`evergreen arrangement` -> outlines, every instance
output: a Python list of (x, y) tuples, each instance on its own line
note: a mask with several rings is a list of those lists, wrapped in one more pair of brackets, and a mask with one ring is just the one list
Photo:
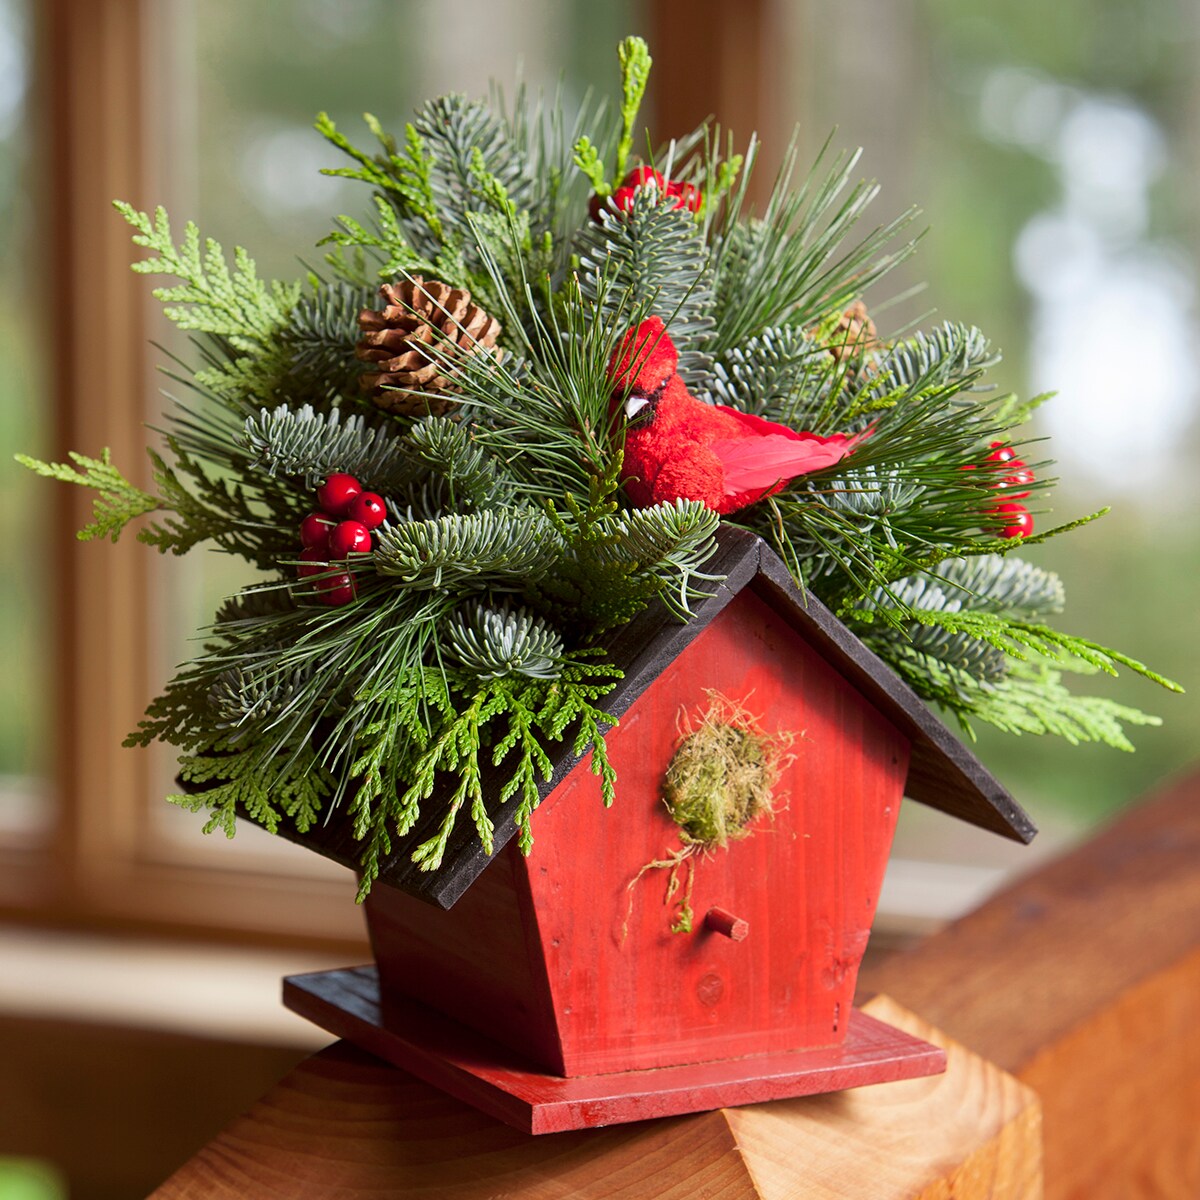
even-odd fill
[[(1124, 727), (1155, 721), (1141, 712), (1066, 689), (1063, 673), (1132, 670), (1178, 690), (1139, 662), (1047, 624), (1064, 606), (1060, 579), (1013, 553), (1095, 518), (1034, 533), (1032, 513), (1053, 481), (1038, 442), (1022, 447), (1018, 430), (1036, 405), (987, 390), (985, 376), (998, 357), (979, 329), (950, 322), (888, 340), (877, 331), (862, 298), (911, 249), (906, 217), (857, 237), (854, 229), (877, 188), (855, 180), (856, 156), (823, 156), (806, 175), (791, 150), (761, 213), (747, 199), (758, 145), (739, 155), (717, 127), (635, 157), (638, 112), (651, 62), (644, 42), (632, 37), (620, 46), (621, 100), (568, 116), (519, 93), (511, 110), (452, 95), (427, 103), (397, 137), (367, 117), (376, 145), (361, 150), (322, 114), (316, 128), (349, 162), (328, 172), (368, 185), (368, 216), (338, 216), (323, 269), (290, 283), (262, 281), (245, 250), (230, 257), (189, 223), (178, 240), (165, 214), (116, 205), (147, 254), (133, 269), (170, 280), (154, 293), (194, 342), (195, 362), (171, 375), (182, 388), (153, 461), (154, 491), (138, 489), (103, 454), (58, 465), (22, 459), (40, 473), (96, 489), (94, 520), (79, 537), (114, 539), (137, 518), (139, 540), (179, 555), (202, 543), (241, 557), (267, 575), (217, 611), (202, 652), (171, 681), (128, 742), (169, 741), (181, 751), (182, 803), (232, 835), (236, 816), (304, 832), (339, 807), (352, 815), (366, 889), (424, 804), (441, 805), (439, 832), (412, 851), (422, 868), (437, 869), (456, 821), (470, 821), (490, 852), (495, 805), (516, 797), (523, 849), (555, 741), (591, 755), (607, 802), (620, 789), (604, 753), (605, 701), (619, 674), (605, 656), (605, 637), (650, 604), (665, 604), (680, 621), (716, 579), (706, 568), (722, 519), (762, 535), (795, 575), (919, 693), (959, 720), (1131, 749)], [(633, 503), (626, 457), (632, 434), (630, 339), (656, 317), (664, 324), (687, 395), (713, 412), (732, 409), (778, 442), (787, 430), (843, 443), (837, 460), (779, 481), (724, 515), (693, 493)], [(501, 767), (503, 791), (486, 795), (480, 769)]]

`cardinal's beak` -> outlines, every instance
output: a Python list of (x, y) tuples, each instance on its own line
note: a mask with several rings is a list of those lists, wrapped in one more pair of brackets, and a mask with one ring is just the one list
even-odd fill
[(641, 412), (650, 405), (650, 401), (646, 396), (630, 395), (624, 405), (626, 420), (631, 421)]

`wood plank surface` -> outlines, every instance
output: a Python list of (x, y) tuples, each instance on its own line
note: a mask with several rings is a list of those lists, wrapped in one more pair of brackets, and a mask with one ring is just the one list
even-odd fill
[(816, 1097), (594, 1130), (528, 1137), (341, 1042), (306, 1061), (153, 1194), (153, 1200), (221, 1200), (236, 1197), (343, 1200), (413, 1196), (453, 1200), (651, 1198), (724, 1200), (845, 1197), (878, 1200), (1003, 1197), (1035, 1200), (1040, 1195), (1039, 1110), (1033, 1093), (881, 996), (870, 1005), (872, 1014), (946, 1047), (949, 1065), (945, 1075)]
[(860, 990), (885, 991), (969, 1047), (1036, 1088), (1045, 1112), (1047, 1197), (1095, 1200), (1200, 1197), (1200, 773), (1176, 780), (1080, 848), (1011, 886), (968, 917), (912, 948), (864, 971)]
[(700, 1112), (722, 1107), (815, 1094), (939, 1073), (945, 1069), (945, 1054), (936, 1046), (856, 1010), (848, 1013), (846, 1036), (839, 1044), (785, 1053), (766, 1053), (650, 1069), (566, 1077), (547, 1072), (517, 1053), (415, 1002), (394, 998), (382, 1005), (376, 967), (370, 966), (286, 978), (284, 1004), (312, 1022), (526, 1133), (544, 1134)]

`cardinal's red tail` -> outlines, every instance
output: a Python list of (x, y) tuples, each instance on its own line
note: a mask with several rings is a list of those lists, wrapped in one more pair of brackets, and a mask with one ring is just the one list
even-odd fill
[(854, 436), (842, 434), (823, 437), (814, 434), (790, 432), (715, 441), (710, 446), (721, 462), (724, 470), (724, 489), (727, 496), (771, 488), (779, 483), (835, 465), (848, 455), (861, 439), (861, 435)]

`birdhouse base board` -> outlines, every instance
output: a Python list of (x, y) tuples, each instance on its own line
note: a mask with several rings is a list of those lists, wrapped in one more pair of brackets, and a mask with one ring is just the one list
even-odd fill
[(522, 1061), (516, 1053), (414, 1001), (388, 1001), (385, 1015), (374, 965), (284, 978), (284, 1006), (331, 1032), (525, 1133), (542, 1134), (624, 1123), (820, 1093), (941, 1073), (947, 1064), (944, 1050), (853, 1009), (844, 1042), (837, 1046), (627, 1072), (566, 1078), (548, 1074)]

